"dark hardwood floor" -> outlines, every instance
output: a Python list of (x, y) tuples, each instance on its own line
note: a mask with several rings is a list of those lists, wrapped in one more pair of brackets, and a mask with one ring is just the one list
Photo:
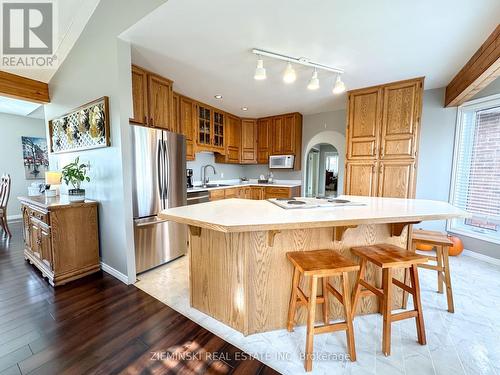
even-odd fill
[(0, 375), (13, 374), (154, 374), (278, 374), (255, 359), (238, 360), (244, 355), (236, 348), (134, 286), (127, 286), (106, 273), (99, 273), (54, 289), (42, 278), (40, 273), (24, 260), (20, 224), (11, 224), (13, 236), (9, 241), (0, 231)]

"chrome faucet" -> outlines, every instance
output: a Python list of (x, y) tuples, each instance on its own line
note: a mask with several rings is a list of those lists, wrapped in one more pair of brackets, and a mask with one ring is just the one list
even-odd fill
[(202, 171), (201, 169), (202, 175), (202, 183), (203, 187), (206, 187), (209, 182), (209, 178), (207, 177), (206, 176), (206, 169), (209, 167), (211, 167), (214, 175), (217, 173), (214, 166), (210, 164), (207, 165), (203, 166), (202, 167)]

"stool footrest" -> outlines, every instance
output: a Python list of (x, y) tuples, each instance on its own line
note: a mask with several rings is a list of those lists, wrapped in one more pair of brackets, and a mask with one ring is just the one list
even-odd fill
[(378, 296), (379, 297), (383, 297), (383, 291), (366, 282), (365, 280), (361, 279), (359, 280), (359, 284), (363, 286), (372, 293)]
[(436, 265), (426, 264), (420, 264), (419, 267), (422, 268), (438, 271), (442, 272), (443, 270), (444, 272), (444, 267)]
[(392, 314), (391, 317), (391, 321), (397, 321), (412, 318), (414, 318), (418, 316), (418, 311), (416, 310), (413, 310), (409, 311), (405, 311), (400, 313)]
[(411, 287), (398, 280), (394, 278), (392, 279), (392, 283), (400, 288), (413, 295), (414, 295), (414, 289)]
[(320, 326), (314, 327), (314, 334), (320, 334), (325, 333), (338, 331), (347, 329), (347, 323), (345, 322), (340, 322), (338, 323), (328, 324)]

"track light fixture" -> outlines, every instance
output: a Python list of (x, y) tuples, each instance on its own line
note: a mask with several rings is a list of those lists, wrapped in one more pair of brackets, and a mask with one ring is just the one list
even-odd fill
[(289, 61), (284, 72), (283, 79), (284, 82), (288, 84), (291, 83), (293, 83), (296, 79), (296, 75), (295, 71), (290, 62)]
[(254, 79), (257, 80), (264, 80), (268, 77), (266, 75), (266, 71), (263, 64), (263, 60), (259, 54), (258, 58), (259, 57), (257, 61), (257, 66), (255, 70)]
[(312, 76), (307, 87), (310, 90), (316, 90), (320, 87), (317, 70), (315, 68), (312, 74), (312, 75)]
[(338, 74), (336, 80), (335, 84), (332, 91), (334, 94), (338, 94), (343, 93), (346, 89), (344, 82), (341, 79), (340, 74)]
[(340, 76), (344, 73), (344, 70), (337, 68), (313, 62), (304, 57), (297, 58), (260, 49), (253, 48), (251, 52), (258, 56), (257, 66), (253, 79), (260, 80), (266, 79), (266, 73), (263, 64), (262, 56), (264, 56), (280, 60), (286, 61), (287, 65), (283, 77), (283, 81), (288, 84), (294, 82), (296, 79), (296, 73), (292, 65), (292, 63), (306, 66), (314, 68), (313, 74), (308, 84), (307, 88), (311, 90), (315, 90), (319, 88), (319, 82), (317, 70), (322, 70), (338, 74), (336, 80), (332, 93), (337, 94), (344, 92), (346, 89), (345, 85)]

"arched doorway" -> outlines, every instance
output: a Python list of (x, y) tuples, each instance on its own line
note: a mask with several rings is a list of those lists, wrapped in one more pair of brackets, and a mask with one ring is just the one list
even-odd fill
[[(325, 130), (313, 136), (307, 143), (304, 152), (302, 170), (304, 171), (303, 176), (303, 195), (308, 196), (308, 181), (307, 165), (309, 152), (315, 147), (317, 150), (317, 145), (326, 144), (333, 146), (336, 150), (338, 155), (338, 164), (337, 187), (337, 195), (343, 194), (344, 168), (346, 139), (344, 134), (331, 130)], [(318, 176), (320, 172), (319, 167), (319, 159), (318, 162)]]
[(320, 143), (311, 147), (306, 157), (306, 172), (305, 195), (310, 197), (321, 196), (337, 196), (338, 192), (339, 174), (339, 154), (337, 149), (332, 145), (328, 143)]

